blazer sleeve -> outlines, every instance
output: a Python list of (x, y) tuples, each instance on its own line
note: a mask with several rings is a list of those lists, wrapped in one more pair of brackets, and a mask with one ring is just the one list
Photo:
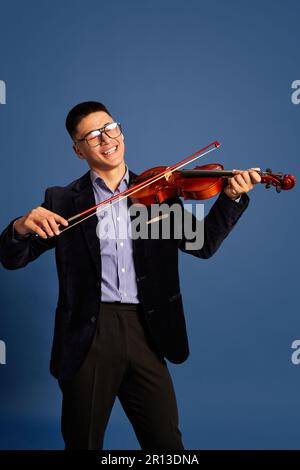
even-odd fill
[(241, 198), (239, 202), (233, 201), (222, 191), (207, 215), (201, 222), (193, 215), (192, 220), (193, 229), (194, 233), (202, 233), (204, 236), (203, 244), (200, 248), (192, 249), (194, 241), (186, 238), (184, 227), (182, 230), (183, 235), (179, 247), (181, 251), (188, 253), (197, 257), (206, 259), (211, 257), (218, 249), (223, 241), (231, 231), (249, 204), (249, 198), (246, 193), (242, 194)]
[[(14, 233), (13, 225), (17, 218), (10, 222), (10, 223), (4, 230), (0, 236), (0, 261), (4, 268), (12, 270), (21, 268), (37, 258), (43, 253), (48, 250), (55, 247), (56, 241), (56, 237), (44, 239), (33, 234), (28, 235), (30, 236), (20, 236)], [(51, 210), (51, 190), (47, 189), (45, 193), (45, 198), (42, 207)]]

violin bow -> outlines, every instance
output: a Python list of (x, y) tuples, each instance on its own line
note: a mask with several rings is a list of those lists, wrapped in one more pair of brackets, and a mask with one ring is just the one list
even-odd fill
[[(66, 227), (60, 231), (60, 235), (61, 234), (66, 231), (80, 223), (95, 215), (103, 205), (104, 206), (109, 203), (113, 205), (130, 196), (136, 192), (146, 187), (152, 183), (157, 181), (192, 162), (209, 153), (215, 150), (221, 146), (220, 141), (213, 141), (213, 142), (199, 150), (175, 164), (171, 166), (159, 173), (134, 186), (99, 203), (89, 208), (84, 211), (73, 216), (66, 220), (69, 222), (77, 221)], [(80, 217), (84, 217), (79, 220)]]

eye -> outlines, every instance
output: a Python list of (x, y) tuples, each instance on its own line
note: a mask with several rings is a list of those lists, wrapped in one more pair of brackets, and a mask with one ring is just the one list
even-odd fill
[(105, 129), (108, 130), (113, 130), (119, 125), (115, 122), (111, 123), (110, 123), (105, 126)]
[(92, 131), (87, 135), (86, 140), (89, 146), (94, 147), (98, 146), (100, 144), (101, 140), (101, 136), (102, 132), (99, 130), (96, 130)]
[(95, 131), (91, 131), (91, 132), (87, 137), (88, 139), (91, 138), (99, 136), (101, 133), (101, 131), (99, 130), (93, 130)]
[(89, 143), (90, 141), (92, 143), (97, 141), (97, 139), (98, 141), (97, 136), (93, 137), (91, 137), (87, 139)]

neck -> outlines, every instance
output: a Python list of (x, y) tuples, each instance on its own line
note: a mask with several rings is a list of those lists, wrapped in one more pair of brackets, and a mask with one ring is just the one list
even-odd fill
[(126, 170), (125, 162), (123, 161), (118, 167), (107, 170), (105, 170), (97, 168), (90, 168), (94, 171), (102, 178), (109, 189), (113, 192), (115, 192), (118, 187), (120, 182), (125, 174)]

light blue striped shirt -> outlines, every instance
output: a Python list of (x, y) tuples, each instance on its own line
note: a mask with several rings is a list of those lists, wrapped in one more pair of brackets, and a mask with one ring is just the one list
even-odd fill
[[(119, 301), (123, 303), (139, 303), (135, 271), (133, 258), (132, 239), (126, 234), (130, 233), (131, 227), (126, 198), (116, 204), (109, 204), (97, 211), (98, 222), (97, 231), (100, 241), (100, 251), (102, 268), (101, 299), (104, 302), (110, 302)], [(126, 172), (117, 189), (114, 193), (109, 189), (104, 181), (95, 171), (91, 170), (90, 173), (96, 204), (113, 196), (127, 189), (129, 180), (129, 171), (126, 166)]]

